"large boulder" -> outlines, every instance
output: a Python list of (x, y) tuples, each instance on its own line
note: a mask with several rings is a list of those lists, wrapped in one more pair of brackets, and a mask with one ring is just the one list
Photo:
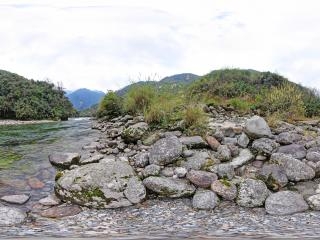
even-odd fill
[(136, 179), (135, 173), (132, 167), (127, 163), (129, 162), (109, 159), (111, 160), (85, 165), (63, 173), (61, 177), (57, 181), (55, 187), (55, 191), (58, 197), (65, 201), (69, 201), (80, 205), (97, 208), (115, 208), (128, 206), (141, 201), (145, 199), (146, 193), (145, 189), (141, 181)]
[(213, 191), (200, 189), (199, 190), (198, 189), (193, 197), (192, 202), (193, 208), (199, 209), (202, 210), (209, 210), (213, 209), (218, 205), (219, 201), (219, 199), (215, 192), (211, 192)]
[(258, 207), (263, 206), (264, 203), (269, 194), (269, 191), (267, 187), (263, 181), (259, 180), (249, 179), (245, 179), (244, 181), (240, 182), (238, 192), (237, 204), (244, 207)]
[(181, 156), (182, 152), (182, 145), (178, 138), (175, 136), (171, 135), (167, 137), (159, 140), (153, 145), (149, 152), (149, 160), (150, 164), (162, 165), (166, 165), (172, 163)]
[(218, 179), (217, 175), (214, 173), (203, 171), (192, 170), (187, 173), (187, 179), (195, 185), (201, 188), (208, 188), (214, 181)]
[(312, 179), (315, 177), (315, 171), (309, 166), (305, 163), (300, 161), (300, 160), (294, 158), (290, 155), (285, 154), (281, 153), (276, 153), (272, 154), (270, 159), (271, 163), (274, 163), (279, 165), (283, 167), (287, 176), (288, 180), (293, 181), (302, 181)]
[(162, 196), (171, 198), (175, 198), (191, 196), (193, 195), (196, 189), (193, 185), (191, 185), (188, 181), (180, 179), (175, 179), (164, 177), (156, 177), (152, 176), (143, 180), (143, 184), (144, 184), (146, 188)]
[(271, 132), (271, 131), (266, 121), (261, 117), (257, 116), (253, 116), (253, 117), (247, 120), (245, 126), (244, 130), (246, 134), (252, 138), (257, 138), (268, 137), (272, 135)]
[(204, 148), (208, 147), (208, 145), (203, 139), (201, 136), (192, 136), (190, 137), (182, 137), (180, 138), (180, 142), (184, 145), (186, 145), (189, 149), (192, 148)]
[(302, 159), (306, 157), (307, 152), (304, 146), (303, 145), (295, 144), (292, 144), (288, 145), (279, 147), (277, 152), (280, 153), (288, 154), (297, 159)]
[(290, 191), (281, 191), (271, 195), (266, 199), (265, 206), (267, 213), (274, 215), (287, 215), (295, 213), (302, 212), (308, 210), (308, 205), (300, 194), (296, 192)]
[(125, 143), (135, 143), (139, 140), (145, 135), (149, 128), (148, 124), (144, 122), (139, 122), (126, 128), (122, 131), (121, 136), (123, 139)]
[(0, 226), (10, 226), (19, 224), (23, 223), (26, 219), (27, 215), (23, 212), (20, 210), (16, 208), (3, 206), (0, 206)]
[(269, 156), (276, 151), (279, 146), (279, 144), (274, 140), (267, 138), (261, 138), (253, 141), (252, 146), (253, 151), (257, 154), (268, 156)]
[(79, 163), (81, 157), (80, 154), (76, 153), (58, 153), (58, 152), (49, 155), (49, 162), (54, 166), (63, 169), (68, 169), (71, 165), (75, 165)]

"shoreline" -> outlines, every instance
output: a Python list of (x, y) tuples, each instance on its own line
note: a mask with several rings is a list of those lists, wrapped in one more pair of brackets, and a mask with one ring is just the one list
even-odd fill
[(10, 119), (6, 120), (4, 119), (0, 119), (0, 126), (5, 126), (20, 125), (37, 124), (46, 123), (57, 122), (53, 120), (27, 120), (29, 121), (21, 120), (14, 120)]

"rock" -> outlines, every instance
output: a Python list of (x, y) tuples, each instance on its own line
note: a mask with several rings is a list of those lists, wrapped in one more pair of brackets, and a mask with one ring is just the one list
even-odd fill
[(168, 136), (168, 137), (158, 140), (152, 147), (149, 152), (149, 160), (150, 164), (165, 165), (172, 163), (177, 159), (179, 158), (182, 153), (182, 145), (178, 138), (175, 136)]
[(267, 160), (265, 158), (262, 160), (257, 160), (257, 157), (256, 160), (252, 162), (252, 166), (253, 166), (257, 168), (261, 168), (263, 166), (264, 162), (262, 161)]
[(290, 191), (282, 191), (272, 194), (266, 199), (265, 206), (267, 213), (274, 215), (287, 215), (295, 213), (302, 212), (308, 210), (308, 205), (300, 194), (296, 192)]
[(184, 145), (185, 145), (190, 149), (202, 148), (206, 148), (208, 146), (206, 142), (205, 142), (201, 136), (193, 136), (191, 137), (182, 137), (180, 138), (180, 142)]
[(20, 195), (8, 195), (1, 197), (1, 200), (8, 203), (17, 204), (23, 204), (27, 202), (30, 198), (30, 196), (28, 195), (22, 194)]
[(232, 156), (231, 152), (228, 146), (226, 145), (220, 145), (217, 150), (217, 158), (222, 161), (227, 161), (231, 160)]
[(183, 178), (185, 177), (187, 173), (187, 169), (183, 167), (178, 167), (174, 169), (174, 174), (178, 176), (179, 178)]
[(140, 167), (143, 168), (149, 164), (149, 153), (145, 152), (141, 152), (143, 153), (138, 153), (134, 158), (134, 164), (136, 167)]
[(121, 136), (123, 138), (124, 142), (128, 144), (131, 143), (135, 143), (139, 140), (145, 135), (149, 128), (148, 124), (144, 122), (139, 122), (135, 124), (130, 126), (129, 126), (122, 131)]
[(27, 180), (29, 186), (33, 189), (40, 189), (44, 187), (45, 185), (44, 183), (39, 180), (39, 179), (35, 177), (32, 177)]
[(280, 153), (288, 154), (297, 159), (302, 159), (306, 157), (306, 152), (307, 154), (305, 147), (302, 145), (295, 144), (292, 144), (288, 145), (279, 147), (277, 152)]
[(284, 132), (280, 133), (276, 138), (276, 141), (279, 143), (283, 145), (287, 145), (300, 141), (302, 138), (302, 136), (294, 132)]
[(174, 168), (172, 167), (165, 167), (165, 168), (161, 170), (161, 175), (167, 177), (173, 177), (174, 173), (175, 175), (174, 170)]
[(237, 143), (240, 147), (245, 148), (247, 147), (250, 141), (248, 137), (245, 133), (242, 133), (238, 138)]
[(319, 211), (320, 209), (320, 194), (315, 194), (317, 195), (313, 195), (307, 198), (307, 202), (310, 208), (313, 210)]
[(240, 183), (239, 186), (238, 196), (237, 200), (237, 204), (244, 207), (258, 207), (263, 206), (264, 203), (269, 194), (269, 191), (267, 187), (264, 182), (260, 180), (246, 179)]
[(305, 181), (303, 182), (299, 182), (297, 183), (293, 186), (294, 190), (302, 195), (304, 199), (308, 199), (307, 198), (318, 193), (317, 190), (319, 186), (319, 184), (314, 181)]
[(62, 201), (58, 198), (57, 198), (55, 194), (52, 194), (48, 196), (39, 200), (39, 203), (45, 206), (55, 206), (60, 204), (61, 202)]
[(213, 209), (218, 205), (219, 201), (219, 199), (215, 193), (209, 190), (205, 190), (199, 189), (199, 191), (198, 189), (193, 197), (192, 202), (192, 204), (193, 208), (203, 210), (209, 210)]
[[(125, 197), (124, 191), (128, 188), (128, 183), (132, 177), (135, 177), (135, 173), (132, 167), (125, 161), (124, 161), (110, 159), (107, 161), (85, 165), (78, 168), (66, 172), (56, 181), (55, 192), (60, 199), (81, 205), (96, 208), (115, 208), (129, 206), (133, 204)], [(126, 190), (130, 192), (130, 189)]]
[(318, 152), (309, 152), (309, 150), (306, 156), (306, 159), (309, 161), (315, 162), (319, 162), (320, 160), (320, 153)]
[(257, 116), (253, 116), (253, 117), (247, 120), (244, 130), (247, 135), (255, 139), (258, 138), (266, 137), (270, 137), (272, 135), (269, 127), (265, 120), (261, 117)]
[(253, 151), (257, 154), (261, 154), (264, 155), (269, 156), (276, 151), (279, 146), (279, 144), (275, 141), (271, 139), (265, 138), (261, 138), (253, 141), (252, 146)]
[(208, 144), (211, 148), (212, 150), (217, 151), (218, 147), (221, 145), (217, 139), (211, 136), (207, 135), (206, 138), (205, 138)]
[(79, 162), (80, 165), (83, 165), (92, 163), (96, 163), (100, 161), (100, 160), (104, 158), (104, 155), (100, 154), (98, 154), (86, 159), (81, 159)]
[(280, 189), (287, 185), (288, 181), (285, 170), (282, 165), (271, 164), (265, 163), (259, 173), (259, 178), (263, 180), (269, 188), (275, 191)]
[(237, 197), (237, 189), (236, 185), (231, 182), (230, 182), (227, 180), (215, 180), (211, 185), (211, 190), (213, 191), (223, 198), (223, 199), (232, 201), (233, 200)]
[(298, 160), (289, 155), (281, 153), (275, 153), (271, 155), (270, 162), (273, 163), (277, 164), (281, 166), (285, 169), (285, 172), (289, 181), (300, 181), (312, 179), (315, 177), (315, 171), (309, 166), (305, 163)]
[(233, 145), (237, 145), (238, 139), (237, 138), (225, 137), (222, 142), (222, 143), (226, 145), (231, 145), (229, 144)]
[(146, 190), (144, 186), (140, 180), (136, 177), (131, 177), (128, 182), (127, 186), (124, 192), (124, 194), (129, 201), (134, 204), (136, 204), (142, 202), (146, 197)]
[(192, 155), (192, 156), (187, 158), (186, 161), (187, 162), (182, 162), (181, 166), (186, 168), (188, 170), (192, 169), (195, 170), (199, 170), (205, 167), (208, 163), (212, 162), (212, 165), (214, 161), (213, 161), (208, 153), (209, 152), (197, 151)]
[(66, 169), (70, 167), (71, 165), (75, 165), (78, 164), (81, 157), (78, 153), (54, 153), (49, 155), (49, 160), (52, 165), (59, 168)]
[(197, 186), (201, 188), (209, 188), (212, 183), (219, 178), (217, 176), (215, 173), (212, 173), (204, 171), (190, 170), (187, 174), (187, 176), (186, 176), (188, 180)]
[(240, 151), (239, 147), (233, 144), (229, 144), (227, 145), (231, 153), (231, 156), (234, 157), (238, 156), (240, 152)]
[(159, 133), (155, 132), (157, 133), (154, 133), (150, 135), (146, 138), (143, 140), (143, 144), (147, 146), (151, 146), (152, 145), (161, 138)]
[(51, 208), (43, 210), (40, 214), (42, 217), (53, 218), (59, 218), (76, 215), (83, 211), (82, 210), (78, 205), (63, 205), (59, 206), (55, 206)]
[(229, 180), (233, 179), (233, 178), (235, 175), (234, 167), (230, 164), (219, 164), (215, 166), (215, 171), (214, 171), (219, 177), (220, 178), (227, 178)]
[(188, 181), (180, 179), (175, 179), (163, 177), (153, 177), (153, 176), (147, 178), (143, 180), (143, 185), (144, 183), (145, 187), (161, 196), (173, 198), (187, 197), (193, 195), (195, 191), (195, 187), (188, 182)]
[(144, 178), (145, 177), (154, 176), (158, 176), (160, 174), (160, 170), (161, 170), (160, 166), (153, 164), (146, 166), (142, 173), (143, 173)]
[(182, 154), (183, 157), (186, 158), (193, 156), (194, 152), (195, 151), (189, 150), (184, 150)]
[(20, 210), (16, 208), (3, 206), (0, 206), (0, 227), (17, 225), (23, 223), (26, 219), (27, 215), (25, 213)]
[(233, 158), (231, 162), (230, 161), (230, 165), (236, 168), (240, 167), (248, 163), (252, 160), (253, 160), (254, 156), (249, 149), (242, 149), (240, 152), (238, 157)]

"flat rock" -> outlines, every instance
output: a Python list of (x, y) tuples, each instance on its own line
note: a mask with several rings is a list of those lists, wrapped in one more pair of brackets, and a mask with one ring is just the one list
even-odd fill
[(280, 133), (276, 138), (276, 141), (279, 143), (284, 145), (288, 145), (299, 141), (303, 138), (302, 137), (301, 135), (294, 132), (284, 132)]
[(187, 174), (187, 179), (195, 185), (201, 188), (209, 188), (213, 182), (217, 180), (218, 178), (216, 174), (214, 173), (204, 171), (190, 170)]
[(204, 151), (195, 151), (193, 155), (192, 156), (187, 158), (185, 162), (182, 163), (182, 167), (184, 167), (188, 170), (192, 169), (195, 170), (199, 170), (205, 166), (208, 162), (208, 160), (212, 160), (208, 152)]
[(283, 167), (287, 176), (288, 180), (293, 181), (302, 181), (312, 179), (315, 177), (315, 171), (309, 166), (305, 163), (300, 161), (300, 160), (294, 158), (290, 155), (281, 153), (275, 153), (271, 155), (270, 162), (273, 163), (277, 164)]
[(175, 179), (164, 177), (149, 177), (143, 180), (143, 182), (146, 188), (160, 195), (165, 197), (176, 198), (192, 196), (196, 190), (194, 186), (189, 183), (188, 181), (180, 179)]
[(23, 204), (27, 202), (30, 198), (30, 196), (28, 195), (23, 194), (19, 195), (9, 195), (1, 197), (1, 200), (6, 202), (8, 203), (19, 204)]
[(309, 206), (308, 205), (300, 194), (296, 192), (290, 191), (281, 191), (276, 193), (272, 194), (266, 199), (265, 206), (267, 213), (274, 215), (289, 215), (295, 213), (302, 212), (308, 210)]
[(19, 209), (12, 207), (0, 206), (0, 226), (10, 226), (17, 225), (23, 223), (26, 219), (27, 215), (22, 211)]
[(57, 167), (59, 168), (66, 169), (70, 167), (71, 165), (75, 165), (79, 163), (81, 157), (79, 153), (54, 153), (49, 155), (49, 160), (52, 165)]
[(96, 163), (98, 162), (105, 157), (104, 155), (100, 154), (98, 154), (86, 159), (82, 159), (79, 161), (79, 165), (83, 165), (92, 163)]
[(240, 183), (239, 186), (238, 193), (237, 204), (244, 207), (258, 207), (263, 206), (264, 203), (269, 194), (269, 191), (267, 187), (263, 181), (259, 180), (250, 179), (246, 179)]
[(254, 156), (249, 149), (244, 149), (240, 150), (239, 156), (236, 157), (231, 160), (230, 165), (236, 168), (240, 167), (248, 163), (255, 158), (254, 157)]
[(204, 148), (208, 147), (208, 145), (203, 139), (201, 136), (193, 136), (189, 137), (182, 137), (179, 139), (182, 144), (187, 146), (189, 149), (196, 148)]
[(213, 209), (218, 205), (219, 201), (217, 194), (209, 190), (198, 189), (193, 197), (192, 202), (193, 208), (203, 210), (209, 210)]
[(149, 152), (149, 160), (150, 164), (162, 165), (166, 165), (172, 163), (181, 156), (182, 152), (182, 145), (178, 138), (172, 135), (165, 138), (158, 140), (151, 148)]
[(62, 201), (58, 198), (57, 198), (55, 194), (50, 194), (52, 195), (49, 195), (46, 197), (39, 200), (39, 203), (44, 206), (55, 206), (60, 204), (61, 202)]
[(279, 147), (277, 152), (280, 153), (288, 154), (297, 159), (302, 159), (306, 157), (307, 152), (304, 146), (303, 145), (295, 144), (292, 144), (288, 145)]
[(211, 148), (212, 150), (216, 151), (220, 145), (220, 143), (215, 137), (207, 135), (206, 138), (205, 138), (208, 144)]
[(41, 211), (40, 214), (42, 217), (53, 218), (59, 218), (76, 215), (83, 211), (82, 210), (78, 205), (63, 205), (59, 206), (55, 206), (51, 208)]
[(138, 153), (134, 158), (134, 165), (137, 167), (142, 167), (140, 168), (146, 167), (149, 163), (149, 153), (147, 152), (141, 152), (143, 153)]
[(244, 130), (246, 134), (252, 138), (257, 138), (268, 137), (272, 136), (271, 131), (267, 123), (262, 117), (258, 116), (253, 116), (253, 117), (247, 120), (245, 126)]

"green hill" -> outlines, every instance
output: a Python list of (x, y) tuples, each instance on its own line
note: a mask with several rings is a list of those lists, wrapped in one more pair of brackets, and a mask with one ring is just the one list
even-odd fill
[(81, 111), (88, 109), (92, 106), (99, 103), (102, 99), (105, 94), (104, 92), (100, 91), (96, 91), (83, 88), (67, 94), (67, 96), (73, 105), (76, 110)]
[(0, 70), (0, 118), (7, 119), (9, 118), (23, 120), (46, 119), (60, 119), (64, 120), (74, 114), (75, 112), (69, 100), (65, 97), (63, 89), (54, 85), (54, 84), (44, 81), (29, 80), (17, 74), (2, 70)]

